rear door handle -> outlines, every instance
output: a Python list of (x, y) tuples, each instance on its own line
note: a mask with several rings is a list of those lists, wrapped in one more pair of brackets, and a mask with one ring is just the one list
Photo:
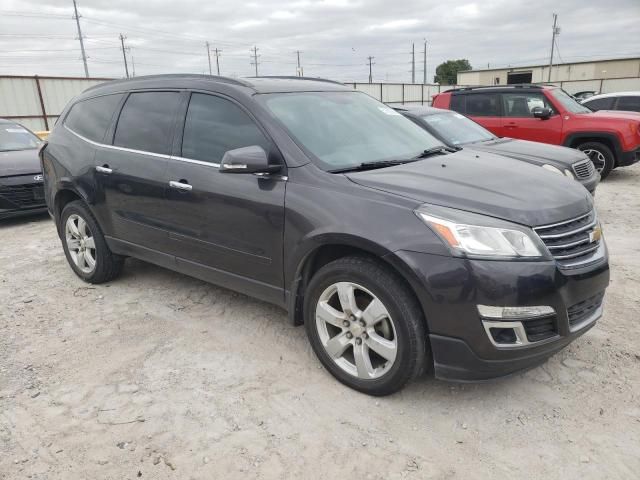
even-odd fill
[(106, 174), (110, 174), (114, 171), (106, 165), (104, 166), (96, 166), (95, 169), (98, 172)]
[(170, 181), (169, 183), (170, 187), (185, 191), (191, 191), (193, 187), (185, 181), (181, 180), (182, 181)]

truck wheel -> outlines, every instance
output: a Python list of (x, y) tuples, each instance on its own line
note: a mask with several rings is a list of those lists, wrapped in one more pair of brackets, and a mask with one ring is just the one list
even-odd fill
[(333, 376), (349, 387), (371, 395), (381, 396), (393, 393), (423, 372), (427, 357), (427, 341), (421, 308), (401, 278), (384, 265), (371, 258), (352, 256), (336, 260), (324, 266), (314, 275), (305, 294), (304, 313), (306, 331), (311, 344), (320, 361)]
[(66, 205), (61, 214), (61, 237), (65, 254), (69, 264), (78, 277), (86, 282), (97, 284), (109, 281), (117, 277), (122, 270), (124, 258), (112, 253), (108, 246), (97, 222), (90, 211), (82, 201), (73, 201)]
[(602, 179), (605, 179), (613, 168), (615, 164), (615, 158), (613, 152), (605, 145), (599, 142), (587, 142), (579, 145), (577, 148), (585, 153), (592, 161), (596, 169), (600, 174)]

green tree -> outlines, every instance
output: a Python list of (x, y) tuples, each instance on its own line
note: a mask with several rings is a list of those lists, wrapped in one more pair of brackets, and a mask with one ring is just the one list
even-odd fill
[(465, 70), (471, 70), (472, 66), (467, 59), (460, 59), (456, 60), (448, 60), (445, 62), (440, 64), (436, 69), (436, 74), (434, 78), (435, 82), (445, 85), (455, 85), (457, 82), (457, 72)]

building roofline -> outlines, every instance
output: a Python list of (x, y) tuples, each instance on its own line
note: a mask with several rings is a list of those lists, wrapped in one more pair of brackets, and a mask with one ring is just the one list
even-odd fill
[[(459, 70), (458, 73), (485, 72), (507, 70), (517, 70), (535, 68), (544, 67), (548, 67), (548, 64), (535, 64), (537, 65), (515, 66), (508, 66), (484, 69)], [(607, 62), (611, 61), (634, 60), (640, 61), (640, 57), (613, 57), (615, 58), (594, 59), (574, 62), (554, 63), (553, 66), (555, 67), (569, 65), (583, 64), (588, 63)]]

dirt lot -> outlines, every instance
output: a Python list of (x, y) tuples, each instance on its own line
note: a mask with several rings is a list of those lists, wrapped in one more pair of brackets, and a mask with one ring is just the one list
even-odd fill
[(113, 283), (95, 287), (82, 283), (68, 267), (51, 221), (46, 216), (0, 223), (0, 479), (106, 479), (323, 478), (421, 479), (540, 478), (638, 479), (640, 451), (640, 166), (615, 171), (598, 189), (597, 202), (611, 253), (612, 283), (608, 291), (605, 316), (594, 329), (540, 367), (508, 379), (482, 384), (452, 384), (425, 378), (392, 397), (376, 399), (352, 391), (332, 379), (314, 357), (302, 329), (291, 327), (280, 309), (142, 262), (129, 259), (123, 276)]

